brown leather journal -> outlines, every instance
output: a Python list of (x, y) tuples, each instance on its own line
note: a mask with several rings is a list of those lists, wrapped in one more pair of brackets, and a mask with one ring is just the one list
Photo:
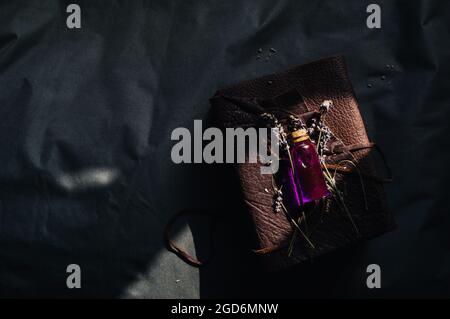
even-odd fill
[(382, 234), (396, 226), (388, 209), (386, 196), (383, 185), (384, 179), (377, 176), (373, 154), (376, 149), (375, 145), (369, 141), (348, 74), (343, 57), (335, 56), (292, 68), (282, 72), (269, 75), (241, 83), (219, 90), (211, 100), (215, 118), (221, 127), (259, 127), (261, 115), (268, 110), (275, 111), (280, 121), (285, 121), (288, 114), (295, 114), (300, 117), (307, 123), (316, 116), (323, 100), (331, 100), (333, 105), (324, 118), (324, 122), (331, 131), (332, 137), (328, 143), (328, 152), (324, 166), (335, 176), (336, 184), (341, 191), (347, 210), (342, 210), (342, 204), (335, 200), (327, 200), (303, 211), (302, 216), (293, 216), (301, 225), (302, 235), (287, 214), (274, 212), (274, 193), (272, 176), (261, 174), (260, 169), (261, 164), (244, 163), (236, 165), (243, 197), (253, 220), (258, 242), (255, 252), (271, 270), (281, 269), (301, 262), (355, 242)]

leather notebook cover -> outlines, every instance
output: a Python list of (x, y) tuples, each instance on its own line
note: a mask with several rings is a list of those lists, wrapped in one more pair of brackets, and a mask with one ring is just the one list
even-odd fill
[[(272, 176), (260, 172), (260, 163), (235, 164), (243, 197), (253, 220), (258, 242), (255, 252), (259, 255), (267, 267), (272, 270), (282, 269), (355, 242), (382, 234), (394, 228), (395, 224), (387, 206), (386, 196), (381, 178), (377, 178), (373, 154), (374, 148), (369, 140), (347, 72), (343, 57), (335, 56), (292, 68), (285, 71), (244, 82), (219, 90), (211, 100), (215, 119), (222, 128), (231, 127), (258, 127), (259, 113), (252, 109), (256, 102), (260, 108), (275, 109), (286, 109), (308, 121), (308, 117), (315, 116), (323, 100), (332, 100), (333, 106), (324, 117), (324, 121), (334, 135), (329, 145), (330, 153), (326, 158), (326, 163), (332, 167), (347, 159), (357, 162), (357, 167), (343, 166), (336, 170), (336, 182), (343, 193), (351, 218), (341, 211), (335, 201), (306, 213), (304, 230), (312, 245), (302, 236), (297, 236), (288, 253), (294, 230), (294, 226), (285, 214), (275, 213), (273, 207), (274, 193), (272, 185)], [(277, 115), (283, 120), (283, 111)]]

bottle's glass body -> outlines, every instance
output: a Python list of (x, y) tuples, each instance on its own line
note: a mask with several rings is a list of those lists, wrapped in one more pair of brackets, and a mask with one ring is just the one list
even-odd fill
[(294, 138), (294, 143), (291, 149), (291, 156), (293, 163), (294, 169), (289, 172), (291, 185), (295, 184), (293, 191), (296, 192), (295, 200), (302, 205), (314, 201), (319, 200), (330, 195), (330, 193), (327, 187), (316, 148), (309, 138), (305, 131), (297, 134), (298, 137)]

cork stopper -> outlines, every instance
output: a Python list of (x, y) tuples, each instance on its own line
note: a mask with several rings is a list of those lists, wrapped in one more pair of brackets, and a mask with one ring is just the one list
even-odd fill
[(291, 133), (291, 136), (294, 142), (300, 142), (309, 139), (309, 137), (306, 130), (304, 129), (298, 129)]

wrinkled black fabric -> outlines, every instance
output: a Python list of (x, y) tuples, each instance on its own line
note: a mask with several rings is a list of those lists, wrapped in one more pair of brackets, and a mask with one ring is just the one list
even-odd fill
[[(308, 1), (77, 1), (82, 11), (82, 28), (70, 30), (66, 27), (66, 6), (74, 1), (0, 1), (0, 296), (117, 297), (384, 297), (450, 296), (449, 207), (446, 187), (450, 109), (448, 100), (450, 4), (444, 1), (377, 1), (382, 10), (382, 28), (374, 31), (366, 27), (366, 8), (370, 1)], [(208, 119), (209, 99), (219, 87), (263, 75), (334, 54), (344, 54), (370, 138), (384, 150), (394, 173), (395, 181), (387, 187), (391, 206), (399, 226), (397, 230), (381, 237), (334, 253), (283, 273), (264, 275), (251, 255), (247, 220), (228, 166), (176, 165), (170, 161), (171, 131), (177, 127), (192, 127), (193, 119)], [(199, 271), (188, 266), (163, 248), (162, 233), (168, 218), (180, 208), (207, 208), (221, 221), (214, 237), (217, 251), (212, 263)], [(202, 220), (190, 219), (178, 227), (175, 236), (184, 246), (200, 255), (209, 248)], [(382, 267), (382, 289), (370, 290), (366, 287), (366, 266), (373, 262)], [(68, 289), (66, 267), (74, 262), (82, 268), (82, 289)], [(269, 47), (277, 50), (268, 59)], [(101, 184), (91, 183), (96, 175)]]

